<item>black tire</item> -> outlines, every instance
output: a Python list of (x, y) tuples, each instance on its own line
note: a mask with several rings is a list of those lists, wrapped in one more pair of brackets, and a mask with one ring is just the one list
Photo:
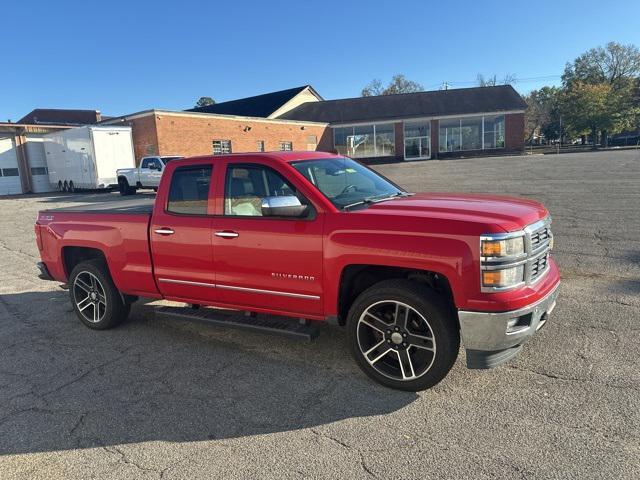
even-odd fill
[[(95, 259), (79, 263), (73, 270), (69, 278), (69, 288), (70, 298), (76, 314), (83, 324), (89, 328), (97, 330), (103, 330), (115, 327), (124, 321), (128, 317), (130, 310), (130, 304), (124, 302), (122, 296), (115, 286), (103, 261)], [(91, 277), (95, 278), (95, 283), (91, 281)]]
[[(370, 378), (387, 387), (408, 391), (418, 391), (427, 389), (439, 383), (448, 373), (456, 361), (460, 344), (459, 330), (454, 311), (438, 294), (423, 284), (403, 279), (394, 279), (377, 283), (359, 295), (350, 308), (347, 321), (348, 339), (352, 354), (360, 367)], [(400, 317), (402, 324), (409, 324), (405, 329), (396, 327), (392, 319)], [(371, 317), (364, 312), (374, 313), (375, 317)], [(369, 360), (364, 356), (369, 352)], [(405, 371), (413, 374), (405, 376)], [(400, 358), (405, 359), (402, 365)]]
[(128, 181), (124, 178), (118, 178), (118, 183), (119, 191), (121, 196), (126, 196), (130, 194), (129, 191), (129, 186)]

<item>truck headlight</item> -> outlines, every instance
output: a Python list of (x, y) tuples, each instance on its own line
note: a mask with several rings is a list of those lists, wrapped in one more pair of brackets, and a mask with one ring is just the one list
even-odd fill
[(516, 237), (503, 239), (483, 239), (481, 242), (481, 255), (484, 257), (509, 257), (523, 255), (525, 251), (524, 242), (524, 237), (520, 236)]
[(482, 287), (499, 288), (506, 288), (516, 286), (524, 281), (524, 265), (518, 265), (518, 266), (501, 269), (491, 270), (482, 270)]

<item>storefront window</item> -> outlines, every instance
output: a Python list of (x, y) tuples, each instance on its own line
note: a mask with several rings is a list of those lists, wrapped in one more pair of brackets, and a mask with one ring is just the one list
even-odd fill
[(395, 136), (393, 124), (372, 124), (352, 127), (339, 127), (333, 128), (334, 136), (334, 147), (338, 153), (355, 158), (364, 158), (388, 156), (395, 156)]
[(460, 119), (451, 120), (450, 118), (446, 120), (440, 120), (439, 137), (439, 148), (440, 152), (452, 152), (461, 150), (460, 126)]
[(505, 144), (505, 123), (503, 114), (498, 116), (488, 116), (484, 117), (484, 148), (504, 148)]
[(497, 115), (495, 116), (489, 116), (467, 117), (456, 119), (446, 119), (440, 120), (439, 135), (439, 152), (449, 152), (473, 150), (482, 150), (498, 148), (504, 148), (505, 144), (505, 124), (504, 115)]

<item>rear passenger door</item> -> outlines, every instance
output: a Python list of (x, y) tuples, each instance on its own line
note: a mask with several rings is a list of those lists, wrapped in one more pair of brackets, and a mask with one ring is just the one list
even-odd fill
[(213, 201), (212, 164), (198, 164), (177, 167), (172, 174), (168, 191), (159, 196), (156, 201), (161, 203), (163, 208), (156, 206), (150, 228), (151, 248), (153, 256), (155, 277), (159, 290), (165, 297), (198, 303), (198, 301), (213, 302), (217, 300), (213, 262), (212, 221)]

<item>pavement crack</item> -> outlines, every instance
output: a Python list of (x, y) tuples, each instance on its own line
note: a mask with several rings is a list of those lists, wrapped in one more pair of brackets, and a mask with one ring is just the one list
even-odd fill
[(147, 467), (142, 465), (128, 457), (124, 451), (117, 447), (105, 447), (107, 446), (101, 448), (111, 454), (120, 456), (119, 461), (127, 465), (131, 465), (141, 471), (148, 472), (158, 473), (162, 474), (162, 472), (156, 469)]

